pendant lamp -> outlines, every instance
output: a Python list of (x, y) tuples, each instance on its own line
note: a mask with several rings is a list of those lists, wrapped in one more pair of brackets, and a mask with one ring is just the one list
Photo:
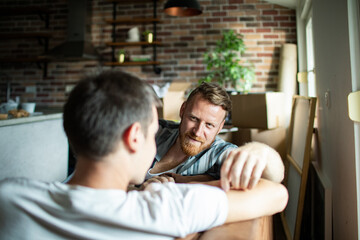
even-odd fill
[(201, 14), (202, 12), (200, 5), (197, 1), (198, 0), (168, 0), (165, 5), (164, 8), (165, 13), (172, 16), (193, 16)]

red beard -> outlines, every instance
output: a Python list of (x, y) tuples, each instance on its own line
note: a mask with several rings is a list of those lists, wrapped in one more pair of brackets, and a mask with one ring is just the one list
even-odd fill
[[(187, 132), (184, 134), (180, 134), (180, 143), (182, 151), (188, 156), (194, 156), (201, 152), (202, 151), (208, 148), (211, 144), (204, 144), (205, 141), (206, 140), (200, 137), (197, 137), (190, 133), (191, 132)], [(196, 145), (189, 141), (189, 138), (197, 141), (201, 144), (200, 145)]]

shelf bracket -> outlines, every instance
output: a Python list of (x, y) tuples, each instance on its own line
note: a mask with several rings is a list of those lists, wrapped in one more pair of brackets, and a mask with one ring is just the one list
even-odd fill
[(153, 68), (154, 73), (159, 74), (160, 74), (162, 70), (159, 66), (158, 68), (158, 65), (155, 64), (154, 63)]
[(43, 14), (39, 13), (39, 16), (41, 20), (45, 22), (45, 28), (48, 29), (49, 27), (49, 14)]
[[(112, 41), (115, 42), (116, 42), (116, 25), (114, 22), (112, 25)], [(117, 20), (116, 19), (117, 12), (116, 11), (117, 6), (117, 2), (114, 1), (113, 4), (113, 21)], [(115, 52), (115, 47), (112, 47), (112, 61), (114, 62), (116, 61)]]
[[(149, 21), (144, 21), (145, 24), (152, 23), (153, 27), (153, 41), (156, 42), (157, 40), (157, 1), (160, 1), (158, 0), (152, 0), (153, 2), (153, 20)], [(162, 70), (159, 66), (158, 68), (159, 63), (157, 61), (157, 43), (155, 44), (151, 44), (152, 46), (153, 50), (152, 63), (150, 60), (149, 63), (141, 64), (139, 65), (153, 65), (153, 70), (156, 74), (160, 74)], [(113, 12), (112, 21), (108, 22), (112, 24), (112, 43), (116, 43), (116, 29), (117, 21), (116, 23), (117, 9), (117, 5), (119, 1), (111, 1), (113, 5)], [(121, 46), (119, 45), (111, 45), (112, 61), (108, 66), (126, 66), (137, 65), (135, 64), (117, 64), (117, 59), (115, 51), (116, 46)], [(142, 48), (146, 47), (139, 42), (139, 44), (133, 46), (141, 46)], [(141, 23), (141, 21), (138, 22)], [(135, 0), (133, 1), (136, 2)]]
[[(157, 41), (157, 24), (154, 20), (153, 25), (153, 37), (154, 41)], [(157, 16), (157, 0), (153, 0), (153, 16), (156, 20)], [(153, 61), (156, 62), (157, 60), (157, 48), (156, 44), (153, 44)], [(156, 74), (160, 74), (161, 72), (161, 67), (160, 69), (157, 65), (153, 65), (153, 70)]]
[[(48, 63), (46, 62), (38, 62), (36, 63), (38, 67), (38, 68), (43, 70), (43, 78), (46, 78), (47, 76), (47, 71)], [(43, 63), (43, 67), (42, 65)]]

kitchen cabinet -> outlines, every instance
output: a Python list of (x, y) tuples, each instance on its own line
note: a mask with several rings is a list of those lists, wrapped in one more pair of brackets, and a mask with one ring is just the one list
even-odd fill
[[(45, 29), (48, 30), (49, 28), (49, 16), (51, 12), (48, 8), (42, 7), (24, 7), (22, 8), (0, 8), (0, 16), (3, 17), (15, 16), (24, 15), (38, 15), (41, 21), (43, 21), (45, 25)], [(43, 46), (44, 52), (48, 51), (49, 40), (52, 36), (52, 33), (48, 31), (43, 31), (41, 32), (14, 32), (4, 33), (0, 34), (0, 41), (6, 41), (20, 39), (32, 39), (37, 40), (39, 44)], [(44, 56), (36, 55), (37, 56), (26, 57), (4, 58), (0, 59), (0, 64), (2, 65), (6, 64), (29, 63), (36, 63), (39, 68), (43, 69), (44, 73), (44, 78), (47, 74), (47, 66), (49, 59)]]
[[(105, 20), (107, 24), (112, 24), (112, 41), (105, 44), (112, 49), (111, 54), (112, 54), (112, 58), (111, 62), (105, 62), (104, 65), (107, 66), (132, 66), (153, 65), (154, 72), (159, 74), (162, 70), (157, 66), (161, 63), (157, 59), (157, 47), (162, 44), (156, 39), (157, 31), (157, 24), (160, 23), (160, 19), (157, 16), (157, 5), (159, 0), (134, 0), (130, 1), (126, 0), (110, 0), (106, 1), (113, 4), (113, 18)], [(148, 25), (152, 25), (153, 40), (152, 42), (142, 41), (131, 42), (123, 41), (118, 41), (117, 31), (117, 27), (122, 26), (141, 26)], [(152, 17), (135, 18), (118, 18), (117, 8), (119, 4), (131, 4), (148, 3), (153, 2), (153, 13)], [(129, 47), (140, 47), (143, 49), (147, 47), (151, 47), (153, 51), (152, 52), (152, 59), (144, 61), (130, 61), (127, 59), (126, 61), (122, 62), (117, 61), (117, 50), (121, 48), (121, 49), (125, 49)]]

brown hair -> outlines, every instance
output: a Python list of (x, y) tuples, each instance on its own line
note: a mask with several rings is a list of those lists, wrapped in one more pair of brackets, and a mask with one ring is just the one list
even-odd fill
[(204, 99), (217, 106), (221, 106), (226, 112), (226, 113), (225, 117), (231, 111), (232, 107), (232, 105), (230, 97), (224, 88), (219, 85), (219, 84), (215, 83), (211, 83), (203, 82), (191, 92), (187, 100), (189, 103), (197, 94), (201, 94)]

